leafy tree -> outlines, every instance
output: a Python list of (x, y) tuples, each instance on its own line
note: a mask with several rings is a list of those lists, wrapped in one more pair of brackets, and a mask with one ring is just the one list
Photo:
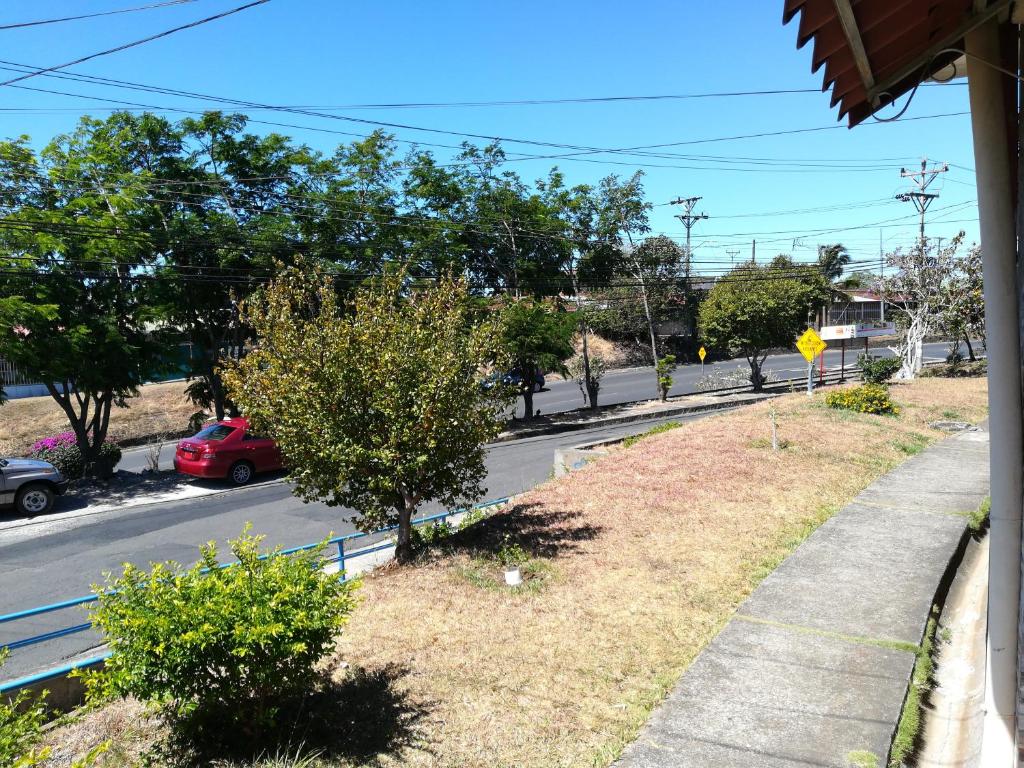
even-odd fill
[(477, 373), (490, 362), (504, 367), (493, 324), (472, 324), (466, 283), (442, 278), (432, 287), (406, 295), (401, 274), (387, 276), (357, 291), (349, 302), (339, 298), (333, 279), (302, 262), (286, 271), (245, 306), (242, 318), (254, 328), (258, 341), (250, 355), (228, 366), (225, 376), (231, 395), (255, 425), (278, 441), (298, 494), (304, 499), (351, 507), (360, 514), (356, 521), (363, 531), (398, 524), (396, 558), (406, 562), (412, 555), (410, 524), (420, 505), (433, 500), (449, 507), (474, 502), (482, 493), (485, 443), (500, 433), (509, 396), (502, 386), (487, 390), (480, 386)]
[(504, 293), (516, 298), (554, 296), (569, 286), (565, 276), (565, 263), (571, 254), (564, 236), (564, 224), (544, 192), (544, 184), (531, 189), (514, 171), (497, 171), (506, 158), (498, 145), (477, 148), (467, 145), (458, 159), (460, 164), (454, 178), (462, 191), (453, 214), (461, 220), (460, 251), (464, 254), (466, 275), (475, 289), (491, 293)]
[(518, 301), (512, 301), (501, 311), (500, 344), (514, 371), (519, 372), (522, 380), (519, 390), (524, 402), (524, 417), (528, 420), (533, 418), (534, 373), (539, 369), (546, 371), (563, 371), (563, 362), (573, 354), (572, 339), (574, 331), (574, 318), (558, 306), (550, 302), (523, 299)]
[(667, 401), (668, 394), (673, 384), (673, 380), (671, 374), (676, 370), (676, 359), (674, 355), (665, 355), (660, 359), (656, 368), (658, 375), (658, 382), (659, 396), (662, 402)]
[(300, 190), (307, 191), (306, 177), (316, 158), (306, 149), (277, 134), (258, 136), (245, 132), (246, 118), (209, 111), (203, 117), (160, 126), (164, 139), (144, 167), (155, 167), (154, 182), (175, 191), (159, 197), (160, 226), (155, 233), (160, 260), (157, 302), (162, 315), (190, 345), (188, 394), (198, 407), (211, 410), (218, 419), (238, 411), (227, 398), (219, 371), (221, 358), (241, 358), (252, 334), (240, 319), (237, 305), (273, 272), (276, 260), (286, 261), (310, 236), (300, 228), (305, 219), (303, 201), (295, 201)]
[[(163, 368), (163, 341), (152, 307), (152, 279), (144, 270), (154, 262), (149, 233), (157, 217), (142, 185), (132, 176), (129, 131), (119, 123), (106, 124), (86, 119), (75, 133), (58, 137), (37, 157), (23, 140), (0, 143), (0, 222), (0, 355), (42, 382), (68, 418), (88, 473), (95, 471), (113, 407), (123, 407), (143, 382)], [(109, 186), (104, 179), (116, 179), (119, 183)]]
[(940, 303), (941, 311), (940, 324), (950, 343), (951, 355), (958, 356), (960, 341), (966, 342), (969, 358), (973, 363), (976, 359), (971, 337), (985, 341), (984, 294), (983, 288), (981, 251), (979, 246), (973, 246), (963, 258), (956, 259), (951, 265), (951, 275), (943, 287), (943, 295)]
[(597, 398), (602, 380), (606, 371), (606, 364), (603, 357), (599, 355), (590, 355), (585, 357), (582, 351), (570, 359), (566, 367), (569, 375), (577, 382), (583, 397), (584, 404), (595, 410), (597, 409)]
[(818, 255), (818, 265), (825, 280), (830, 284), (838, 282), (844, 273), (845, 269), (851, 262), (851, 258), (846, 247), (841, 244), (836, 244), (819, 246)]
[(900, 331), (899, 353), (903, 363), (899, 378), (912, 378), (920, 372), (923, 364), (923, 339), (941, 326), (943, 302), (956, 271), (956, 254), (964, 237), (961, 231), (945, 249), (933, 246), (930, 241), (918, 242), (907, 252), (899, 250), (887, 255), (887, 265), (892, 268), (892, 273), (879, 283), (879, 292), (883, 300), (897, 311), (897, 324)]
[(770, 349), (791, 346), (806, 324), (808, 313), (821, 299), (824, 290), (815, 270), (797, 270), (789, 260), (783, 257), (766, 266), (749, 263), (739, 265), (716, 283), (700, 307), (699, 321), (701, 336), (708, 344), (731, 354), (745, 357), (750, 367), (750, 380), (755, 392), (762, 389), (765, 379), (761, 369)]
[(638, 246), (627, 253), (609, 288), (598, 292), (605, 307), (599, 321), (599, 327), (612, 338), (632, 338), (640, 347), (641, 343), (648, 344), (654, 360), (658, 349), (656, 328), (661, 324), (672, 320), (685, 322), (688, 309), (688, 297), (685, 283), (680, 274), (684, 259), (683, 249), (671, 239), (661, 235), (642, 240)]
[(539, 184), (549, 203), (564, 223), (565, 240), (571, 256), (563, 263), (575, 309), (576, 331), (580, 341), (580, 354), (573, 358), (574, 376), (578, 381), (586, 404), (593, 410), (597, 410), (600, 383), (605, 371), (604, 361), (590, 353), (590, 338), (595, 320), (600, 313), (594, 302), (594, 293), (612, 279), (622, 253), (616, 240), (618, 226), (611, 217), (602, 216), (602, 199), (591, 185), (580, 185), (570, 188), (565, 187), (561, 174), (552, 173), (546, 181)]
[(818, 246), (818, 252), (817, 265), (822, 277), (829, 288), (826, 298), (821, 307), (821, 326), (828, 323), (828, 308), (829, 302), (834, 301), (840, 293), (835, 287), (843, 276), (846, 266), (851, 262), (851, 258), (845, 246), (836, 242), (836, 244)]

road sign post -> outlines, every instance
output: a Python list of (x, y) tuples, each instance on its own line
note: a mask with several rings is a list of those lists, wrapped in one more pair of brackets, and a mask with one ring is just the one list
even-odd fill
[(701, 363), (701, 374), (703, 377), (704, 371), (704, 361), (707, 353), (705, 348), (702, 344), (698, 351), (698, 355), (700, 359)]
[(798, 349), (808, 363), (807, 386), (807, 393), (809, 397), (813, 395), (813, 380), (814, 358), (823, 353), (827, 345), (813, 329), (808, 328), (797, 341), (796, 345)]

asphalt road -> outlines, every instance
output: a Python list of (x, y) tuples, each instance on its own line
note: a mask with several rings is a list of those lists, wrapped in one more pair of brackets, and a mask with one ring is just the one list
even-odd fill
[[(599, 399), (601, 406), (656, 398), (657, 394), (654, 374), (650, 367), (608, 371), (602, 383)], [(544, 391), (534, 394), (534, 408), (545, 414), (558, 413), (580, 408), (585, 405), (578, 384), (574, 381), (549, 380)], [(746, 376), (750, 369), (744, 358), (706, 364), (704, 374), (699, 364), (681, 365), (673, 375), (674, 384), (669, 394), (675, 395), (697, 393), (697, 385), (702, 376), (714, 372), (726, 373), (740, 369)], [(794, 353), (769, 356), (763, 369), (781, 379), (806, 375), (807, 364), (801, 355)], [(118, 468), (130, 471), (140, 471), (148, 466), (147, 449), (126, 450)], [(948, 343), (924, 344), (925, 361), (943, 361), (948, 353)], [(825, 354), (826, 371), (839, 370), (841, 359), (840, 350), (828, 349)], [(164, 469), (171, 469), (175, 443), (170, 442), (161, 449), (160, 466)], [(847, 370), (853, 370), (857, 355), (862, 348), (851, 348), (846, 351)], [(893, 356), (894, 352), (885, 348), (872, 348), (872, 355)], [(523, 417), (523, 405), (521, 401), (517, 404), (517, 417)]]
[[(247, 522), (253, 522), (254, 532), (267, 535), (267, 546), (297, 546), (317, 541), (329, 534), (340, 535), (355, 530), (344, 510), (317, 503), (306, 504), (293, 497), (289, 484), (271, 480), (215, 496), (143, 506), (85, 517), (61, 519), (60, 511), (31, 525), (0, 532), (0, 614), (89, 594), (91, 584), (101, 581), (104, 571), (118, 571), (126, 560), (139, 565), (170, 559), (186, 563), (195, 562), (199, 545), (212, 539), (222, 543), (238, 534)], [(666, 418), (580, 432), (534, 437), (489, 447), (486, 500), (516, 494), (549, 479), (556, 448), (604, 438), (639, 433)], [(0, 673), (0, 679), (12, 679), (57, 665), (96, 646), (98, 639), (93, 633), (83, 633), (16, 650)], [(79, 607), (0, 625), (0, 643), (84, 622), (85, 611)], [(425, 507), (424, 515), (441, 510)]]

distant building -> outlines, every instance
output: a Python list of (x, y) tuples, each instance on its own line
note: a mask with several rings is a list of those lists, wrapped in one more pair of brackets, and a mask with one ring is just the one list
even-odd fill
[(877, 293), (868, 289), (844, 289), (835, 294), (828, 308), (828, 317), (825, 325), (844, 325), (879, 321), (884, 319), (893, 320), (889, 306), (885, 305), (885, 314), (883, 318), (883, 302)]

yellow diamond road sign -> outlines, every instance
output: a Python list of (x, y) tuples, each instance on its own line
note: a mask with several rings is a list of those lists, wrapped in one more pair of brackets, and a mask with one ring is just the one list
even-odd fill
[(698, 351), (698, 355), (701, 361), (703, 362), (707, 354), (705, 349), (702, 345)]
[(796, 344), (797, 348), (809, 363), (828, 346), (826, 344), (816, 332), (809, 328), (805, 332), (799, 339)]

